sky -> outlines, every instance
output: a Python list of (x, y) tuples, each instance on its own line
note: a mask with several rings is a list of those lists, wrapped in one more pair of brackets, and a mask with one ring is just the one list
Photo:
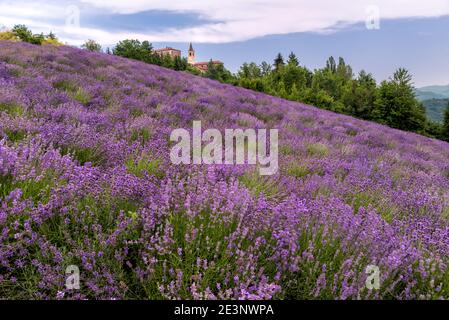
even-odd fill
[(35, 32), (48, 33), (51, 29), (64, 43), (79, 46), (87, 39), (94, 39), (105, 47), (111, 47), (120, 40), (129, 38), (150, 41), (156, 47), (172, 46), (181, 49), (186, 56), (189, 41), (193, 43), (198, 61), (207, 61), (212, 58), (223, 61), (228, 69), (235, 73), (243, 62), (271, 62), (277, 53), (281, 52), (285, 57), (292, 51), (299, 57), (300, 63), (312, 69), (321, 68), (329, 56), (342, 57), (353, 67), (354, 73), (364, 69), (374, 75), (378, 81), (386, 79), (399, 67), (406, 67), (413, 74), (416, 87), (439, 84), (449, 84), (449, 0), (288, 0), (132, 0), (127, 1), (105, 0), (31, 0), (0, 0), (0, 28), (10, 28), (16, 24), (25, 24)]

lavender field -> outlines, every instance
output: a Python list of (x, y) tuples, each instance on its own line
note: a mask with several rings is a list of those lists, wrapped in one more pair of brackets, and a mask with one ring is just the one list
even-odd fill
[[(413, 134), (190, 75), (118, 57), (66, 47), (42, 46), (0, 41), (0, 299), (449, 299), (449, 144)], [(260, 176), (255, 166), (203, 165), (172, 165), (170, 161), (170, 132), (176, 128), (192, 128), (192, 120), (201, 120), (204, 128), (279, 128), (279, 173), (272, 176)], [(66, 268), (73, 265), (80, 269), (80, 290), (67, 289)], [(380, 289), (369, 289), (366, 285), (368, 265), (378, 266), (380, 273)]]

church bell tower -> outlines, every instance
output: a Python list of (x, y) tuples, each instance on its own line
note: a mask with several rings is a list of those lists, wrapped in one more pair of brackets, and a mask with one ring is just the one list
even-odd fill
[(192, 43), (190, 43), (188, 53), (188, 63), (190, 64), (194, 64), (195, 62), (195, 52), (193, 48)]

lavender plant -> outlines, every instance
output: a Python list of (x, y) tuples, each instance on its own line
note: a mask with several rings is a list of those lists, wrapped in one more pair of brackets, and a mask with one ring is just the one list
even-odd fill
[[(449, 144), (432, 139), (220, 83), (207, 79), (109, 55), (66, 47), (44, 46), (0, 41), (0, 298), (11, 299), (449, 299)], [(220, 129), (246, 127), (279, 129), (280, 153), (278, 174), (261, 178), (252, 166), (198, 165), (171, 165), (169, 133), (176, 128), (191, 128), (193, 120), (200, 120), (205, 128)], [(67, 288), (65, 269), (71, 265), (79, 266), (80, 290)], [(380, 289), (369, 289), (366, 285), (368, 264), (380, 269)]]

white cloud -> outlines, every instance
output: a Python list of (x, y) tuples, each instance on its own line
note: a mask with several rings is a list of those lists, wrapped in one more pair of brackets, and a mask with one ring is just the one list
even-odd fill
[(65, 5), (60, 2), (37, 0), (32, 2), (20, 0), (12, 1), (0, 1), (0, 24), (11, 25), (22, 21), (37, 31), (47, 31), (51, 29), (67, 42), (78, 45), (88, 38), (92, 38), (104, 44), (111, 44), (125, 38), (147, 39), (154, 42), (184, 42), (188, 41), (218, 43), (223, 42), (242, 41), (267, 35), (300, 32), (322, 32), (333, 28), (340, 23), (349, 24), (366, 21), (368, 15), (366, 9), (374, 5), (379, 7), (381, 19), (429, 17), (449, 15), (449, 0), (330, 0), (219, 0), (177, 0), (134, 0), (130, 1), (98, 0), (86, 0), (72, 1), (68, 4), (79, 3), (82, 12), (96, 9), (105, 13), (126, 14), (152, 10), (164, 10), (170, 12), (195, 14), (207, 21), (200, 25), (188, 28), (171, 28), (161, 31), (136, 33), (132, 32), (109, 32), (106, 27), (94, 29), (81, 26), (77, 28), (64, 28)]

